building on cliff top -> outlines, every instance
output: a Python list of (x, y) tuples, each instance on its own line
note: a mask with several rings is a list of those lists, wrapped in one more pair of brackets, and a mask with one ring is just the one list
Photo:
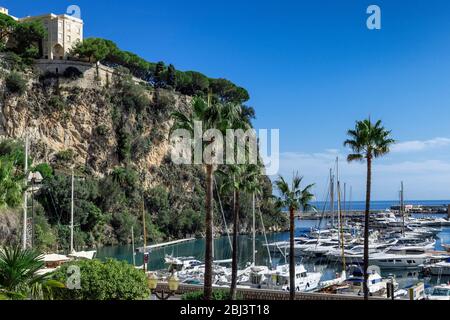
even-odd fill
[(55, 15), (51, 13), (37, 16), (29, 16), (22, 18), (17, 18), (10, 15), (8, 9), (0, 7), (0, 13), (8, 15), (20, 22), (39, 20), (43, 23), (47, 33), (46, 37), (44, 38), (40, 47), (41, 58), (55, 60), (62, 60), (67, 58), (71, 49), (77, 42), (81, 42), (83, 39), (83, 20), (66, 14)]

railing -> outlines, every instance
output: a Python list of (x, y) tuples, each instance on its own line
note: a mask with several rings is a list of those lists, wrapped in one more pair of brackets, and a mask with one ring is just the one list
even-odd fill
[[(238, 296), (242, 296), (243, 300), (289, 300), (289, 292), (273, 290), (242, 288), (237, 288)], [(298, 292), (296, 296), (295, 300), (363, 300), (364, 298), (360, 296), (337, 294), (315, 293)], [(180, 284), (176, 294), (181, 295), (192, 292), (203, 291), (203, 286), (199, 285), (184, 284)], [(160, 282), (155, 290), (158, 292), (169, 292), (169, 288), (167, 283)], [(380, 297), (370, 297), (370, 300), (386, 300), (386, 298)], [(213, 287), (214, 290), (226, 289), (228, 288)]]

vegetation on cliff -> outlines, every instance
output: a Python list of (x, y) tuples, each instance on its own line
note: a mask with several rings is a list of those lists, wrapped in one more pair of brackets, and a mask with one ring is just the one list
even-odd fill
[[(115, 74), (106, 87), (83, 89), (69, 83), (84, 76), (75, 68), (69, 68), (61, 75), (36, 75), (30, 67), (40, 52), (39, 42), (46, 35), (41, 22), (17, 22), (0, 13), (0, 86), (4, 94), (0, 97), (1, 115), (0, 132), (8, 139), (0, 141), (0, 207), (10, 215), (19, 213), (25, 188), (23, 135), (32, 130), (30, 166), (32, 171), (39, 171), (44, 178), (40, 189), (33, 194), (35, 218), (35, 244), (45, 250), (68, 249), (71, 189), (71, 167), (75, 173), (75, 247), (123, 243), (129, 243), (132, 227), (137, 235), (142, 235), (142, 216), (145, 211), (148, 240), (155, 241), (184, 237), (188, 235), (205, 236), (205, 209), (206, 177), (203, 168), (197, 165), (179, 166), (172, 163), (169, 156), (168, 137), (174, 112), (191, 113), (191, 97), (204, 98), (209, 94), (214, 104), (231, 104), (239, 106), (241, 120), (249, 124), (255, 116), (254, 109), (246, 105), (249, 96), (246, 90), (225, 79), (213, 79), (194, 71), (182, 72), (162, 62), (151, 63), (132, 53), (120, 49), (113, 41), (97, 38), (87, 39), (72, 48), (72, 58), (102, 63), (115, 69)], [(260, 205), (267, 226), (283, 227), (286, 221), (270, 199), (272, 192), (270, 180), (263, 175), (260, 182), (263, 190)], [(242, 231), (250, 231), (252, 197), (241, 191), (239, 220)], [(221, 193), (227, 223), (231, 225), (233, 218), (233, 191)], [(215, 232), (223, 232), (224, 223), (220, 214), (214, 214)], [(213, 212), (220, 212), (216, 189), (214, 193)], [(20, 226), (17, 230), (8, 234), (8, 242), (12, 235), (20, 235)], [(226, 182), (222, 177), (217, 177), (219, 187)], [(60, 78), (64, 78), (68, 86), (60, 86)], [(143, 83), (136, 83), (135, 78), (143, 79)]]

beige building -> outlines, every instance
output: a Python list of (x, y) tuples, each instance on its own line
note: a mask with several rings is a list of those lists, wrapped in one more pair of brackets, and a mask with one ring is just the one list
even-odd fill
[[(75, 43), (83, 41), (83, 20), (64, 14), (59, 15), (51, 14), (44, 14), (46, 15), (34, 16), (30, 16), (23, 18), (15, 18), (20, 22), (36, 20), (41, 20), (47, 32), (47, 36), (43, 40), (40, 50), (43, 59), (60, 60), (67, 58), (69, 52)], [(9, 15), (8, 9), (0, 7), (0, 12)]]

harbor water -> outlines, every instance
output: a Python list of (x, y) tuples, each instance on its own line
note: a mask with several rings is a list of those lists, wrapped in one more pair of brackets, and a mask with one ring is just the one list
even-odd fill
[[(204, 239), (195, 240), (154, 250), (150, 253), (149, 262), (149, 269), (154, 270), (160, 270), (167, 267), (164, 263), (164, 258), (166, 254), (178, 257), (192, 256), (196, 259), (204, 261)], [(420, 278), (418, 270), (407, 270), (403, 271), (395, 270), (385, 270), (381, 270), (383, 276), (394, 275), (402, 288), (415, 284), (420, 281), (424, 281), (427, 284), (436, 284), (436, 282), (448, 282), (450, 279), (433, 277), (434, 278)], [(303, 263), (309, 271), (318, 271), (323, 273), (322, 280), (334, 279), (336, 273), (342, 270), (340, 263), (331, 262), (324, 260), (304, 260), (297, 258), (297, 263)], [(270, 257), (266, 247), (263, 246), (265, 239), (263, 235), (257, 235), (256, 240), (256, 264), (270, 266), (270, 259), (273, 264), (285, 263), (285, 258), (281, 253)], [(97, 256), (101, 259), (112, 258), (121, 260), (125, 260), (132, 264), (133, 258), (131, 245), (99, 248)], [(244, 268), (246, 264), (252, 260), (252, 235), (241, 235), (239, 238), (239, 263), (241, 268)], [(231, 259), (231, 245), (228, 236), (218, 238), (214, 240), (214, 260)], [(310, 229), (318, 227), (319, 220), (296, 220), (296, 236), (308, 233)], [(450, 243), (450, 227), (443, 227), (441, 231), (437, 236), (436, 246), (436, 250), (442, 250), (441, 243)], [(267, 234), (267, 241), (269, 242), (289, 240), (289, 232), (283, 232), (281, 233)], [(136, 265), (143, 265), (143, 254), (137, 253), (135, 257)], [(445, 215), (432, 215), (436, 217), (441, 217)], [(327, 225), (323, 221), (322, 226)], [(420, 215), (413, 215), (419, 218)]]

